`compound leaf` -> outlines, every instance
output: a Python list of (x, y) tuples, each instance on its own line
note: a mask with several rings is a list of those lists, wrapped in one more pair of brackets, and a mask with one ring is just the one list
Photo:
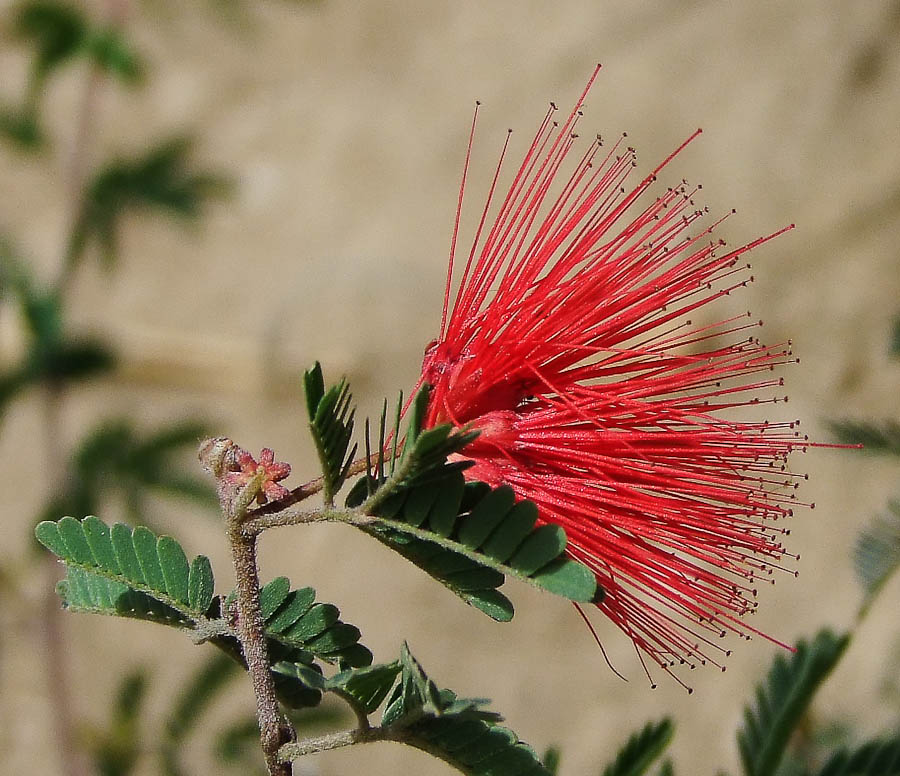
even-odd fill
[(775, 772), (782, 759), (788, 740), (805, 712), (819, 686), (835, 666), (849, 643), (849, 635), (837, 636), (825, 628), (810, 642), (802, 640), (797, 644), (795, 653), (789, 658), (779, 654), (775, 659), (765, 683), (757, 687), (755, 707), (745, 706), (743, 727), (738, 734), (738, 744), (746, 776), (768, 776)]
[(90, 516), (80, 521), (70, 517), (39, 523), (35, 530), (36, 537), (66, 564), (69, 574), (60, 589), (64, 605), (76, 610), (141, 617), (186, 625), (193, 622), (208, 609), (214, 582), (208, 558), (199, 555), (189, 564), (183, 550), (176, 540), (167, 536), (157, 537), (145, 527), (131, 528), (123, 524), (116, 524), (111, 529), (96, 517)]
[[(482, 484), (466, 483), (459, 469), (445, 467), (440, 478), (433, 478), (421, 484), (396, 488), (391, 498), (375, 502), (372, 513), (379, 521), (362, 529), (424, 570), (470, 604), (497, 620), (506, 621), (513, 616), (513, 606), (498, 589), (508, 575), (573, 601), (589, 602), (597, 599), (598, 590), (595, 576), (587, 567), (565, 556), (566, 538), (562, 528), (550, 525), (535, 527), (538, 514), (536, 505), (526, 501), (516, 502), (512, 489), (505, 485), (493, 490)], [(367, 510), (373, 499), (363, 502), (370, 487), (356, 485), (348, 496), (347, 506)]]
[(327, 504), (333, 504), (334, 495), (343, 484), (356, 448), (348, 452), (354, 424), (355, 409), (351, 407), (352, 398), (346, 379), (326, 391), (321, 366), (318, 362), (303, 375), (310, 429), (323, 471), (323, 498)]
[(854, 564), (858, 577), (862, 583), (865, 595), (864, 611), (888, 579), (900, 566), (900, 501), (891, 501), (888, 513), (879, 517), (858, 537), (854, 547)]
[(672, 737), (674, 727), (672, 721), (667, 717), (656, 723), (649, 723), (640, 731), (632, 735), (624, 746), (618, 753), (614, 762), (604, 770), (603, 776), (642, 776), (648, 769), (660, 756), (668, 745)]
[(323, 687), (327, 690), (335, 692), (349, 699), (367, 714), (374, 712), (381, 704), (393, 687), (397, 676), (401, 671), (401, 666), (399, 660), (389, 664), (380, 664), (342, 671), (326, 681)]
[(439, 756), (462, 772), (474, 776), (550, 776), (550, 771), (543, 765), (533, 749), (520, 741), (514, 732), (497, 724), (501, 719), (498, 714), (483, 710), (486, 699), (460, 699), (451, 690), (440, 690), (426, 674), (404, 643), (400, 659), (401, 675), (382, 716), (382, 725), (396, 731), (398, 740)]
[(900, 776), (900, 736), (892, 739), (868, 742), (852, 751), (844, 749), (834, 753), (817, 774), (817, 776)]

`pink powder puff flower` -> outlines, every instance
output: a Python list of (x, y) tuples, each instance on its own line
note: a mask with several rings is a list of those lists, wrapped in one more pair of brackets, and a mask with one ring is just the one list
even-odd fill
[(647, 193), (659, 174), (700, 131), (694, 133), (637, 185), (627, 183), (635, 166), (635, 152), (621, 139), (606, 151), (598, 135), (563, 183), (558, 175), (575, 144), (582, 104), (597, 74), (596, 70), (572, 112), (558, 125), (552, 103), (496, 211), (489, 217), (508, 141), (508, 136), (451, 305), (451, 290), (463, 196), (475, 129), (473, 120), (459, 198), (439, 337), (426, 349), (421, 380), (433, 387), (425, 426), (470, 424), (482, 433), (461, 455), (475, 463), (465, 476), (497, 486), (504, 483), (539, 506), (541, 521), (561, 525), (569, 536), (568, 554), (593, 570), (606, 595), (598, 607), (632, 639), (646, 671), (645, 655), (669, 673), (675, 664), (720, 663), (729, 652), (718, 641), (728, 633), (759, 633), (741, 619), (754, 610), (758, 581), (768, 581), (787, 552), (782, 543), (800, 477), (787, 469), (788, 455), (809, 445), (793, 423), (771, 422), (741, 410), (787, 399), (773, 394), (783, 383), (772, 370), (793, 360), (789, 344), (762, 345), (753, 332), (762, 324), (748, 314), (706, 324), (692, 322), (691, 316), (751, 282), (744, 254), (794, 226), (731, 250), (712, 234), (725, 218), (703, 226), (708, 210), (693, 203), (698, 188), (683, 181), (651, 198)]
[(275, 461), (274, 450), (267, 448), (262, 448), (258, 463), (250, 453), (235, 445), (232, 452), (232, 470), (225, 475), (225, 483), (238, 490), (260, 476), (261, 480), (255, 498), (259, 504), (265, 504), (270, 500), (275, 501), (287, 496), (290, 492), (278, 483), (288, 477), (291, 472), (291, 464)]

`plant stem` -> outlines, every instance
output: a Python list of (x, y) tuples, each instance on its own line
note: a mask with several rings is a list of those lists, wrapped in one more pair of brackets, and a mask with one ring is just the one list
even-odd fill
[(281, 714), (270, 669), (270, 662), (264, 631), (260, 603), (260, 587), (257, 560), (257, 535), (243, 530), (238, 519), (231, 518), (228, 532), (236, 578), (236, 597), (238, 609), (238, 625), (237, 630), (255, 694), (262, 749), (270, 776), (291, 776), (292, 770), (290, 763), (281, 761), (278, 753), (281, 746), (294, 738), (293, 730)]
[(279, 755), (282, 760), (296, 760), (304, 756), (356, 744), (389, 741), (408, 745), (430, 754), (463, 773), (467, 772), (459, 763), (453, 760), (447, 751), (427, 743), (404, 728), (388, 727), (372, 727), (364, 729), (354, 729), (289, 743), (282, 746)]
[[(47, 555), (44, 562), (44, 586), (41, 610), (41, 634), (43, 639), (53, 727), (57, 751), (60, 757), (60, 772), (66, 776), (84, 776), (88, 773), (87, 764), (83, 751), (77, 746), (71, 688), (67, 666), (62, 610), (56, 591), (56, 586), (60, 575), (59, 566), (51, 555)], [(54, 489), (59, 489), (65, 476), (65, 460), (61, 445), (61, 408), (62, 392), (60, 386), (50, 383), (45, 389), (43, 399), (45, 446), (44, 453), (47, 469), (51, 474)]]
[[(288, 508), (323, 490), (325, 482), (323, 477), (319, 477), (304, 484), (294, 489), (285, 497), (248, 511), (246, 519), (251, 520), (267, 515), (279, 513)], [(367, 469), (367, 458), (363, 457), (354, 461), (348, 469), (347, 476), (359, 474)]]

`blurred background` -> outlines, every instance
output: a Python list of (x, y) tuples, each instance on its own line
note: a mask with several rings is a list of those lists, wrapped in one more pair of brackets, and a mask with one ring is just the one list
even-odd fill
[[(0, 755), (9, 772), (60, 773), (41, 609), (47, 605), (47, 569), (31, 538), (34, 523), (54, 506), (88, 505), (109, 521), (137, 516), (212, 558), (221, 591), (233, 582), (216, 512), (205, 507), (193, 448), (205, 428), (255, 451), (266, 445), (294, 466), (293, 486), (317, 473), (303, 410), (299, 375), (317, 358), (331, 379), (347, 374), (364, 415), (416, 381), (424, 346), (438, 328), (450, 233), (473, 103), (482, 102), (467, 205), (478, 210), (508, 126), (520, 154), (552, 99), (565, 108), (576, 99), (597, 61), (604, 66), (585, 108), (584, 135), (627, 133), (645, 173), (700, 125), (705, 132), (667, 171), (666, 179), (698, 181), (713, 212), (738, 209), (721, 232), (734, 245), (795, 222), (798, 228), (752, 254), (756, 283), (705, 315), (720, 318), (750, 310), (765, 320), (767, 341), (791, 339), (803, 363), (787, 370), (788, 412), (814, 440), (834, 441), (830, 420), (897, 420), (900, 360), (891, 357), (891, 329), (900, 306), (900, 4), (897, 0), (721, 2), (707, 0), (507, 2), (175, 2), (171, 0), (110, 0), (71, 5), (107, 35), (83, 56), (21, 24), (19, 4), (0, 2), (0, 234), (8, 261), (0, 317), (0, 363), (4, 371), (0, 464)], [(315, 526), (266, 535), (260, 552), (264, 579), (283, 573), (339, 605), (380, 661), (396, 655), (403, 637), (442, 686), (490, 698), (518, 734), (540, 752), (552, 744), (562, 749), (561, 774), (597, 774), (624, 739), (647, 720), (673, 715), (678, 728), (671, 752), (681, 774), (707, 774), (737, 767), (735, 736), (743, 705), (778, 649), (763, 639), (737, 643), (726, 674), (708, 668), (690, 673), (693, 696), (662, 675), (652, 691), (626, 638), (598, 616), (595, 620), (611, 661), (630, 681), (615, 677), (572, 606), (530, 589), (510, 589), (518, 613), (512, 624), (494, 624), (385, 549), (342, 526)], [(850, 627), (862, 600), (851, 557), (856, 536), (897, 492), (897, 459), (815, 448), (794, 463), (811, 477), (801, 496), (817, 505), (795, 516), (790, 548), (802, 554), (798, 580), (785, 573), (762, 596), (755, 626), (788, 643), (825, 625)], [(126, 674), (140, 668), (148, 679), (137, 740), (149, 752), (178, 692), (208, 656), (176, 632), (141, 623), (71, 614), (59, 622), (77, 740), (89, 744), (109, 738), (107, 708)], [(898, 725), (898, 706), (885, 673), (898, 674), (897, 579), (876, 602), (814, 710), (822, 725), (849, 725), (867, 737)], [(19, 314), (24, 286), (36, 298), (60, 278), (65, 292), (54, 313), (94, 360), (84, 376), (62, 372), (44, 383), (18, 368), (43, 325)], [(451, 773), (450, 767), (398, 745), (381, 744), (322, 754), (296, 767), (301, 774)], [(186, 742), (184, 773), (226, 772), (209, 751), (212, 735), (251, 711), (250, 683), (233, 681)], [(74, 493), (89, 456), (67, 463), (99, 430), (120, 429), (90, 495)], [(156, 452), (179, 473), (146, 477), (131, 488), (122, 459)], [(159, 773), (155, 759), (146, 756), (134, 773)], [(176, 430), (154, 448), (160, 429)]]

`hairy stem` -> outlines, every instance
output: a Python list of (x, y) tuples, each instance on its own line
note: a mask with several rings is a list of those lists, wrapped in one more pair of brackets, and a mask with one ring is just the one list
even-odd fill
[(279, 757), (284, 760), (296, 760), (304, 756), (356, 744), (389, 741), (409, 745), (442, 760), (461, 772), (466, 772), (459, 764), (452, 759), (446, 751), (427, 743), (422, 739), (417, 737), (404, 728), (388, 727), (368, 727), (370, 728), (344, 731), (286, 744), (280, 748)]
[[(272, 501), (248, 511), (247, 521), (269, 515), (279, 513), (323, 490), (325, 482), (323, 477), (319, 477), (304, 484), (294, 489), (286, 496), (276, 501)], [(367, 468), (367, 457), (362, 457), (352, 462), (347, 473), (348, 477), (364, 472)]]
[(260, 587), (256, 552), (257, 536), (243, 531), (238, 521), (232, 519), (229, 531), (229, 538), (236, 577), (236, 597), (238, 609), (238, 633), (257, 703), (257, 713), (261, 737), (261, 744), (270, 776), (290, 776), (292, 769), (290, 764), (281, 761), (277, 752), (281, 746), (294, 738), (293, 730), (281, 714), (272, 677), (260, 605)]

